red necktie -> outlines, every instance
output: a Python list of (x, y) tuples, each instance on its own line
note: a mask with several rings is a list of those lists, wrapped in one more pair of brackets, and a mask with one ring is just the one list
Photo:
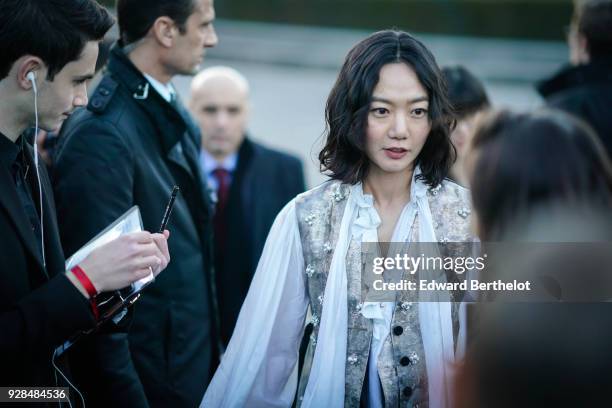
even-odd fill
[(213, 171), (213, 174), (218, 184), (216, 210), (214, 218), (215, 240), (217, 243), (217, 247), (220, 253), (224, 252), (227, 235), (226, 213), (225, 215), (229, 194), (229, 178), (230, 174), (228, 170), (222, 168), (218, 168)]

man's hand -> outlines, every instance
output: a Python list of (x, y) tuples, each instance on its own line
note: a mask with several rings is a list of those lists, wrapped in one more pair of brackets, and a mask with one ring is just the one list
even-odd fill
[[(124, 235), (96, 249), (79, 264), (86, 274), (98, 292), (120, 289), (128, 286), (132, 283), (149, 275), (152, 270), (156, 277), (168, 264), (170, 259), (167, 242), (170, 233), (166, 230), (163, 234), (154, 234), (144, 231)], [(89, 297), (70, 271), (68, 277), (86, 297)]]
[(151, 235), (156, 245), (163, 256), (162, 258), (162, 262), (157, 269), (153, 268), (152, 269), (154, 275), (156, 278), (158, 274), (166, 268), (170, 261), (170, 256), (167, 241), (169, 239), (170, 233), (168, 230), (164, 230), (163, 234), (156, 233)]

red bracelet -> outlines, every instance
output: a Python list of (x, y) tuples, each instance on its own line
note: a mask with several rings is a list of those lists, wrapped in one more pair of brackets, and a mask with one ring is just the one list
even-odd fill
[(90, 298), (90, 304), (94, 315), (97, 321), (99, 316), (97, 305), (95, 298), (98, 292), (93, 284), (81, 267), (77, 265), (71, 269), (71, 271), (79, 281), (82, 285), (88, 294)]

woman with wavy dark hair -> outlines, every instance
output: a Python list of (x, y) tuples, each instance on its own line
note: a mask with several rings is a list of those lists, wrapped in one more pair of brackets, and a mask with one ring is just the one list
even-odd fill
[(442, 76), (431, 52), (419, 41), (403, 31), (382, 31), (373, 34), (353, 47), (349, 53), (328, 99), (326, 110), (327, 142), (320, 155), (321, 167), (332, 179), (297, 197), (280, 212), (272, 228), (227, 351), (202, 403), (202, 407), (290, 406), (296, 394), (298, 350), (308, 307), (312, 314), (313, 329), (297, 393), (297, 405), (304, 407), (415, 406), (422, 404), (438, 408), (448, 405), (449, 375), (460, 333), (457, 311), (448, 294), (441, 294), (438, 302), (420, 302), (415, 291), (400, 292), (393, 302), (362, 302), (362, 244), (382, 242), (429, 242), (470, 241), (469, 222), (470, 207), (467, 190), (445, 179), (455, 155), (449, 136), (454, 123)]

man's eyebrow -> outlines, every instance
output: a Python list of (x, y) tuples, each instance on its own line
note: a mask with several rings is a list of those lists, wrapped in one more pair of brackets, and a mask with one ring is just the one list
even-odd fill
[[(429, 100), (430, 99), (426, 96), (419, 96), (407, 101), (411, 104), (412, 104), (425, 101), (428, 102)], [(388, 104), (392, 104), (392, 102), (391, 101), (381, 97), (373, 96), (372, 98), (372, 102), (380, 102)]]
[(74, 77), (74, 81), (84, 81), (89, 80), (93, 78), (95, 74), (91, 73), (89, 74), (87, 74)]
[(209, 24), (214, 22), (216, 18), (216, 17), (213, 13), (213, 15), (206, 18), (200, 23), (202, 24)]

